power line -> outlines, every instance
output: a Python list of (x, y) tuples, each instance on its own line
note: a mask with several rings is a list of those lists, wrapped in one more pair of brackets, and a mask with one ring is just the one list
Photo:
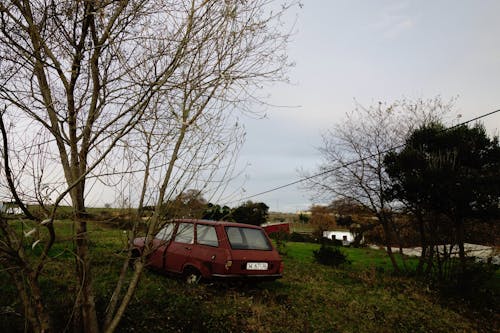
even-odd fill
[[(243, 198), (238, 200), (231, 201), (230, 203), (238, 201), (245, 201), (255, 197), (270, 193), (288, 187), (295, 185), (314, 178), (339, 170), (342, 168), (361, 162), (381, 154), (385, 154), (391, 151), (405, 147), (406, 143), (386, 149), (381, 152), (364, 157), (341, 165), (310, 176), (301, 178), (295, 181), (266, 190)], [(444, 129), (440, 132), (443, 132), (465, 125), (478, 120), (492, 115), (496, 113), (500, 112), (500, 109), (498, 109), (463, 122), (457, 124)]]

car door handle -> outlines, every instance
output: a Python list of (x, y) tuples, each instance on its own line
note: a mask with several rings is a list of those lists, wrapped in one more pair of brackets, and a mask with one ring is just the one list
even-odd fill
[(186, 250), (191, 250), (193, 248), (189, 247), (185, 247)]

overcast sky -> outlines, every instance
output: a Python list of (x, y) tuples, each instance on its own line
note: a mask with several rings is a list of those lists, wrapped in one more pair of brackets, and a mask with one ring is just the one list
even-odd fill
[[(297, 65), (290, 71), (291, 85), (278, 85), (270, 89), (270, 103), (287, 107), (269, 107), (266, 111), (267, 117), (263, 119), (243, 118), (247, 131), (247, 139), (239, 160), (241, 167), (247, 166), (242, 176), (246, 177), (241, 199), (300, 179), (299, 168), (313, 172), (321, 160), (316, 148), (321, 145), (321, 134), (343, 119), (345, 113), (353, 109), (356, 101), (367, 106), (383, 101), (389, 103), (398, 99), (433, 98), (439, 94), (444, 101), (457, 96), (454, 112), (461, 115), (464, 121), (500, 108), (500, 1), (466, 1), (462, 0), (438, 1), (310, 1), (304, 1), (304, 7), (288, 16), (292, 21), (297, 13), (296, 33), (289, 47), (289, 56)], [(252, 197), (252, 201), (265, 202), (272, 211), (293, 212), (311, 207), (310, 195), (294, 185), (262, 196)], [(499, 133), (500, 117), (500, 113), (482, 120), (491, 134)], [(239, 202), (231, 202), (232, 207)]]

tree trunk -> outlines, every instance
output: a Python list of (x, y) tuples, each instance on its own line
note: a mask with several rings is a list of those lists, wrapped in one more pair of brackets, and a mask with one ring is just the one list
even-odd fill
[[(37, 271), (32, 268), (25, 255), (21, 240), (3, 217), (0, 215), (0, 229), (2, 234), (5, 238), (2, 239), (2, 245), (6, 245), (9, 254), (1, 256), (2, 267), (11, 277), (11, 279), (15, 285), (24, 308), (24, 314), (26, 319), (29, 323), (33, 332), (52, 332), (52, 325), (48, 311), (44, 304), (39, 284)], [(5, 247), (1, 249), (5, 252)]]
[(353, 243), (350, 245), (353, 247), (359, 247), (363, 238), (364, 234), (368, 231), (372, 230), (373, 229), (380, 224), (376, 223), (372, 223), (370, 224), (363, 224), (356, 228), (351, 228), (350, 231), (355, 235)]
[(35, 332), (53, 332), (51, 320), (43, 301), (40, 288), (36, 279), (35, 278), (36, 273), (26, 266), (24, 266), (23, 272), (15, 270), (8, 270), (16, 286), (16, 288), (23, 304), (25, 313), (24, 314), (26, 318), (29, 322), (34, 333)]
[(33, 271), (29, 273), (28, 282), (34, 304), (36, 310), (36, 314), (38, 321), (40, 325), (40, 332), (52, 332), (52, 326), (51, 322), (50, 317), (45, 307), (43, 302), (40, 288), (38, 283), (33, 276), (37, 275)]
[(142, 272), (144, 268), (144, 263), (141, 258), (136, 264), (132, 278), (127, 290), (113, 318), (110, 322), (105, 329), (105, 333), (111, 333), (115, 331), (126, 309), (130, 302), (139, 282)]
[[(439, 250), (438, 246), (439, 242), (436, 216), (433, 214), (432, 219), (428, 224), (428, 234), (429, 238), (428, 241), (429, 253), (427, 262), (427, 266), (425, 270), (425, 274), (428, 278), (433, 272), (431, 270), (436, 269), (436, 265), (440, 263), (438, 262), (439, 256)], [(425, 224), (424, 226), (424, 233), (425, 231)]]
[(427, 266), (424, 273), (426, 277), (429, 277), (432, 272), (432, 270), (434, 266), (434, 256), (435, 250), (434, 245), (432, 242), (429, 246), (429, 254), (427, 260)]
[(417, 275), (422, 275), (425, 262), (426, 262), (427, 248), (427, 239), (425, 233), (425, 227), (423, 218), (422, 214), (418, 213), (416, 215), (418, 228), (420, 235), (420, 236), (421, 253), (416, 271)]
[(456, 223), (457, 244), (459, 248), (459, 255), (460, 261), (462, 268), (462, 273), (465, 268), (465, 263), (466, 257), (464, 243), (464, 235), (465, 237), (464, 225), (463, 221), (459, 219)]
[(398, 265), (391, 248), (392, 244), (392, 240), (391, 231), (387, 222), (384, 217), (379, 217), (381, 223), (384, 231), (384, 236), (387, 253), (390, 259), (393, 266), (395, 272), (397, 273), (401, 272)]
[(76, 241), (77, 247), (77, 269), (79, 288), (81, 288), (81, 295), (78, 306), (80, 307), (83, 333), (95, 333), (99, 331), (97, 323), (97, 318), (95, 306), (95, 300), (92, 285), (92, 279), (90, 267), (91, 267), (88, 243), (87, 228), (87, 222), (81, 220), (77, 217), (76, 225), (77, 229)]
[[(125, 280), (127, 273), (129, 269), (130, 260), (132, 257), (132, 251), (133, 247), (132, 243), (134, 238), (136, 237), (138, 226), (141, 220), (141, 216), (139, 213), (143, 207), (142, 203), (144, 199), (145, 193), (144, 187), (142, 192), (139, 206), (135, 221), (134, 221), (131, 232), (129, 236), (129, 241), (127, 254), (127, 258), (123, 262), (119, 277), (105, 313), (105, 317), (103, 327), (103, 331), (107, 332), (111, 325), (112, 319), (113, 321), (116, 314), (117, 305), (119, 305), (120, 295), (125, 284)], [(117, 323), (113, 324), (116, 328)], [(118, 321), (122, 318), (120, 317)]]
[(92, 283), (91, 260), (89, 250), (89, 240), (87, 228), (87, 223), (83, 218), (85, 215), (85, 211), (83, 191), (83, 184), (80, 183), (71, 191), (73, 202), (76, 231), (76, 251), (77, 255), (76, 262), (76, 267), (78, 278), (78, 287), (81, 291), (77, 300), (77, 311), (80, 311), (80, 316), (76, 316), (75, 328), (80, 331), (87, 333), (95, 333), (99, 332), (93, 287)]
[(403, 252), (403, 246), (402, 241), (399, 230), (394, 222), (394, 219), (391, 217), (388, 222), (392, 228), (390, 229), (395, 232), (394, 233), (396, 237), (396, 239), (398, 243), (398, 247), (399, 253), (402, 259), (403, 267), (404, 270), (407, 271), (406, 259)]
[(26, 289), (25, 281), (23, 280), (23, 276), (17, 271), (11, 270), (7, 270), (9, 273), (15, 285), (24, 308), (24, 314), (25, 318), (29, 323), (34, 333), (35, 332), (41, 332), (41, 328), (36, 311), (36, 308), (31, 300), (31, 298)]

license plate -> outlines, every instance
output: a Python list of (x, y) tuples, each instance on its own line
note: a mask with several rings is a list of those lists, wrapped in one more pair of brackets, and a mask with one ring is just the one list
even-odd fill
[(266, 262), (248, 262), (246, 265), (246, 269), (249, 270), (267, 270), (268, 268), (268, 263)]

